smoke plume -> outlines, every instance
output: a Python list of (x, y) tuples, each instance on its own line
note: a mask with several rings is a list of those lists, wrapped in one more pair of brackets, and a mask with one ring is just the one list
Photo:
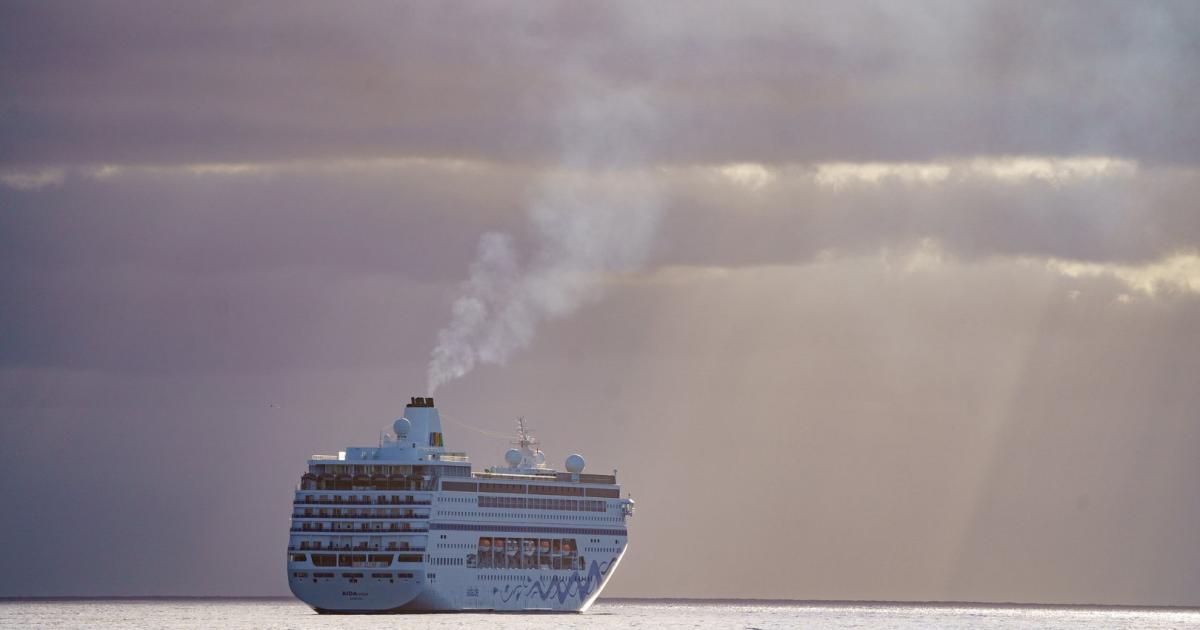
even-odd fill
[(608, 86), (581, 72), (570, 80), (572, 95), (558, 112), (557, 121), (563, 151), (561, 165), (545, 174), (535, 188), (527, 209), (533, 252), (523, 259), (512, 236), (500, 233), (484, 233), (460, 296), (453, 302), (451, 322), (439, 332), (428, 370), (428, 390), (431, 394), (443, 383), (464, 376), (480, 363), (504, 365), (515, 352), (530, 345), (542, 321), (569, 315), (586, 303), (601, 298), (607, 276), (640, 268), (648, 254), (661, 214), (658, 190), (650, 175), (638, 167), (644, 164), (644, 150), (656, 117), (644, 90)]

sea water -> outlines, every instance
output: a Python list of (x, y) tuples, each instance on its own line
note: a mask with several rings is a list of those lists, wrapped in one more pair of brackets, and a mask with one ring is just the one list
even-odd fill
[(379, 629), (415, 628), (452, 629), (483, 628), (490, 630), (527, 629), (605, 629), (716, 628), (927, 629), (1026, 629), (1200, 628), (1200, 609), (1174, 609), (895, 604), (833, 604), (796, 602), (667, 600), (601, 600), (586, 614), (486, 614), (364, 615), (332, 616), (318, 615), (295, 599), (226, 599), (74, 600), (0, 600), (0, 628), (153, 628), (176, 629), (214, 628)]

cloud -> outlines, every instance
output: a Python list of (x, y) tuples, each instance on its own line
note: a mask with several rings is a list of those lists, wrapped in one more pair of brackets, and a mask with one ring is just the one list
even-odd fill
[(817, 164), (813, 180), (819, 185), (837, 189), (854, 184), (876, 184), (886, 179), (907, 182), (937, 183), (946, 180), (951, 171), (951, 167), (941, 163), (856, 163), (839, 162)]
[[(353, 266), (379, 273), (435, 274), (438, 282), (454, 279), (471, 258), (483, 232), (508, 232), (524, 247), (526, 208), (542, 180), (555, 179), (637, 190), (652, 178), (664, 205), (661, 243), (650, 253), (649, 265), (722, 266), (805, 263), (818, 256), (839, 257), (907, 250), (933, 238), (946, 255), (968, 260), (997, 256), (1141, 266), (1200, 244), (1200, 220), (1192, 201), (1200, 192), (1200, 170), (1166, 165), (1143, 165), (1112, 157), (1064, 158), (1025, 156), (899, 163), (747, 163), (692, 167), (628, 164), (607, 169), (599, 179), (577, 164), (549, 170), (504, 162), (416, 157), (145, 165), (112, 163), (69, 170), (61, 183), (11, 196), (0, 222), (8, 244), (0, 257), (20, 268), (82, 263), (98, 268), (134, 262), (176, 269), (234, 270), (259, 265), (301, 265), (311, 258), (305, 251), (324, 251), (321, 263)], [(79, 236), (61, 233), (61, 225), (73, 225)]]
[(924, 239), (934, 238), (948, 254), (968, 260), (994, 256), (1054, 258), (1087, 262), (1141, 265), (1196, 246), (1200, 239), (1200, 216), (1193, 211), (1190, 197), (1200, 193), (1200, 171), (1190, 168), (1140, 164), (1110, 157), (1066, 158), (1027, 156), (897, 163), (855, 162), (761, 166), (771, 179), (752, 190), (730, 180), (714, 167), (668, 169), (664, 175), (670, 207), (664, 232), (667, 241), (655, 260), (661, 264), (750, 265), (807, 261), (819, 255), (843, 256), (914, 247)]
[(484, 168), (501, 168), (500, 164), (487, 164), (476, 161), (446, 158), (429, 158), (411, 156), (387, 158), (333, 158), (321, 160), (299, 160), (283, 161), (190, 163), (158, 165), (113, 163), (85, 166), (79, 169), (83, 176), (99, 181), (112, 180), (124, 177), (141, 177), (176, 178), (182, 176), (217, 178), (238, 178), (288, 175), (311, 176), (331, 176), (343, 174), (362, 176), (398, 174), (417, 169), (452, 171), (477, 170)]
[(1137, 174), (1136, 162), (1107, 156), (1065, 158), (1034, 156), (1019, 157), (978, 157), (970, 160), (890, 163), (884, 162), (853, 163), (849, 162), (821, 163), (815, 166), (814, 180), (818, 185), (839, 188), (851, 185), (876, 184), (889, 180), (905, 183), (941, 184), (950, 179), (987, 179), (1016, 183), (1033, 180), (1056, 184), (1063, 184), (1086, 179), (1113, 178), (1128, 178)]
[(1106, 277), (1116, 279), (1126, 285), (1129, 289), (1150, 297), (1165, 293), (1183, 293), (1200, 294), (1200, 256), (1193, 253), (1182, 253), (1169, 256), (1159, 261), (1137, 266), (1129, 265), (1092, 263), (1054, 259), (1049, 260), (1045, 263), (1048, 268), (1064, 276), (1072, 278)]
[(35, 191), (46, 187), (60, 185), (65, 179), (65, 170), (60, 168), (51, 168), (32, 172), (0, 171), (0, 183), (18, 191)]
[(1035, 15), (992, 2), (934, 2), (924, 11), (900, 10), (885, 3), (846, 6), (833, 2), (804, 5), (764, 2), (737, 8), (678, 6), (678, 11), (654, 10), (637, 3), (590, 5), (529, 4), (521, 6), (359, 4), (353, 11), (317, 3), (292, 4), (286, 13), (269, 6), (178, 10), (132, 3), (72, 7), (13, 1), (0, 8), (0, 164), (27, 170), (33, 165), (231, 163), (409, 156), (551, 164), (559, 157), (554, 102), (568, 87), (557, 67), (571, 51), (588, 49), (597, 78), (609, 85), (648, 85), (669, 113), (650, 151), (652, 162), (663, 164), (924, 162), (981, 155), (1110, 155), (1133, 161), (1195, 164), (1200, 125), (1185, 106), (1200, 97), (1192, 41), (1200, 16), (1188, 3), (1070, 3), (1044, 7)]
[(718, 173), (732, 182), (752, 190), (757, 190), (762, 188), (773, 181), (776, 176), (774, 172), (762, 164), (748, 163), (739, 163), (718, 167)]
[(1108, 156), (1073, 158), (1052, 158), (1030, 157), (1003, 159), (975, 159), (970, 164), (969, 169), (978, 175), (994, 177), (1001, 180), (1014, 181), (1033, 179), (1054, 183), (1065, 183), (1075, 180), (1099, 178), (1127, 178), (1135, 175), (1138, 167), (1136, 162)]

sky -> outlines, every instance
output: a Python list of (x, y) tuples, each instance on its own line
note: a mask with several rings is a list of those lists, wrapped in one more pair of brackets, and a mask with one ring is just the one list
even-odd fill
[(629, 551), (605, 595), (1200, 605), (1200, 209), (1200, 6), (1193, 2), (440, 3), (11, 2), (0, 4), (0, 499), (0, 536), (5, 548), (0, 595), (286, 595), (284, 559), (292, 493), (309, 455), (374, 443), (410, 397), (435, 392), (451, 449), (470, 451), (477, 468), (500, 462), (507, 443), (480, 431), (508, 433), (521, 415), (538, 431), (551, 464), (580, 451), (596, 473), (614, 469), (637, 503)]

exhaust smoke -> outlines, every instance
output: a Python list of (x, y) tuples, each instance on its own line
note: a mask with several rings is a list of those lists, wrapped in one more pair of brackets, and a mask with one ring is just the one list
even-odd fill
[(428, 368), (428, 393), (434, 394), (439, 386), (467, 374), (479, 364), (505, 365), (514, 353), (530, 345), (541, 322), (571, 314), (583, 305), (603, 296), (608, 275), (636, 270), (645, 263), (661, 216), (660, 194), (650, 174), (641, 169), (656, 116), (644, 90), (608, 86), (583, 72), (573, 74), (569, 99), (559, 111), (558, 126), (563, 153), (560, 167), (544, 174), (526, 210), (535, 251), (523, 258), (510, 234), (484, 233), (460, 296), (453, 302), (451, 322), (439, 332)]

